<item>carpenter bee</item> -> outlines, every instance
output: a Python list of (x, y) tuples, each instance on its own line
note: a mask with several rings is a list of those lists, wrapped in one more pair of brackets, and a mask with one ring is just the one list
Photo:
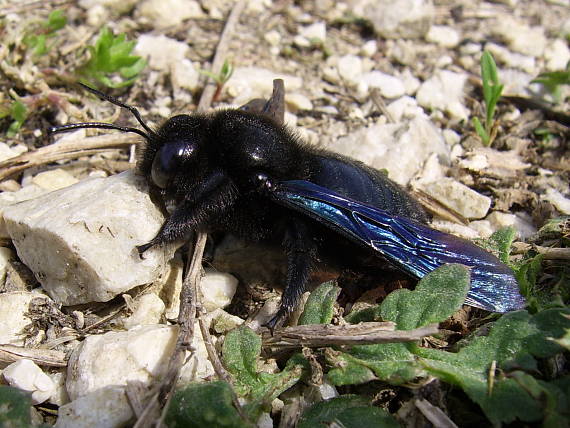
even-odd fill
[(161, 194), (164, 199), (176, 207), (152, 241), (136, 247), (141, 255), (151, 248), (186, 237), (192, 231), (229, 232), (249, 241), (270, 241), (282, 247), (287, 257), (287, 274), (280, 309), (268, 325), (271, 329), (282, 322), (295, 307), (318, 260), (331, 260), (340, 266), (354, 268), (388, 263), (416, 278), (420, 278), (444, 263), (461, 263), (471, 267), (472, 281), (466, 304), (492, 311), (503, 312), (522, 308), (525, 303), (511, 270), (494, 256), (469, 241), (429, 228), (427, 215), (416, 201), (402, 188), (381, 172), (352, 159), (308, 146), (284, 125), (284, 86), (282, 80), (274, 80), (274, 92), (269, 100), (253, 100), (238, 109), (228, 109), (206, 114), (178, 115), (170, 118), (155, 131), (145, 124), (137, 110), (91, 88), (85, 88), (103, 99), (130, 110), (144, 130), (104, 123), (79, 123), (52, 128), (52, 133), (81, 128), (105, 128), (137, 133), (146, 139), (138, 169)]

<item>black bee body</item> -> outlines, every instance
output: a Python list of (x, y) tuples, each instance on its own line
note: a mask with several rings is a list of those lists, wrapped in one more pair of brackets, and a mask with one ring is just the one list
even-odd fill
[[(155, 238), (139, 250), (144, 251), (151, 247), (183, 238), (191, 231), (222, 231), (232, 233), (242, 238), (255, 241), (268, 240), (282, 243), (288, 258), (288, 272), (281, 310), (276, 319), (280, 320), (295, 307), (298, 297), (304, 290), (314, 263), (321, 259), (350, 259), (353, 254), (363, 252), (357, 246), (314, 220), (281, 206), (268, 197), (258, 180), (260, 174), (269, 177), (272, 181), (305, 180), (328, 188), (347, 197), (384, 209), (394, 214), (424, 222), (428, 219), (419, 205), (401, 188), (380, 172), (348, 158), (306, 146), (288, 129), (269, 118), (242, 110), (223, 110), (210, 115), (196, 116), (181, 115), (171, 118), (158, 130), (145, 149), (139, 168), (140, 172), (161, 188), (164, 198), (176, 199), (176, 208)], [(338, 254), (338, 249), (342, 242), (355, 249), (346, 255)]]
[(238, 109), (228, 109), (209, 114), (180, 115), (170, 118), (156, 132), (146, 125), (136, 109), (88, 87), (87, 89), (104, 99), (130, 110), (144, 129), (122, 127), (104, 123), (80, 123), (53, 128), (52, 133), (85, 127), (113, 129), (137, 133), (146, 139), (138, 169), (174, 209), (155, 238), (137, 248), (141, 255), (152, 247), (184, 238), (192, 231), (229, 232), (250, 241), (269, 241), (283, 247), (287, 257), (287, 274), (280, 310), (267, 325), (274, 328), (295, 307), (316, 262), (322, 259), (333, 260), (341, 267), (351, 267), (390, 264), (416, 278), (420, 278), (444, 263), (462, 263), (472, 268), (472, 286), (465, 302), (471, 305), (501, 312), (521, 308), (525, 304), (511, 270), (495, 257), (469, 242), (429, 228), (427, 215), (413, 198), (384, 174), (357, 161), (306, 145), (283, 125), (284, 107), (283, 81), (275, 80), (273, 94), (269, 101), (254, 100)]

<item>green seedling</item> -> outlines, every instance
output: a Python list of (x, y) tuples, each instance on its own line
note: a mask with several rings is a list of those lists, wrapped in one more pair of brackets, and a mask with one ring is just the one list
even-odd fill
[(11, 102), (7, 108), (0, 108), (0, 118), (10, 117), (12, 121), (7, 131), (7, 136), (11, 138), (15, 136), (18, 133), (28, 116), (28, 110), (24, 103), (17, 98)]
[(49, 39), (52, 39), (56, 34), (56, 32), (63, 28), (67, 24), (67, 19), (62, 10), (55, 10), (50, 13), (46, 21), (42, 22), (38, 27), (33, 29), (24, 36), (23, 43), (32, 51), (33, 55), (38, 56), (45, 55), (53, 47), (54, 43), (49, 43)]
[(491, 145), (496, 136), (497, 128), (494, 118), (497, 103), (501, 95), (503, 89), (503, 85), (499, 83), (497, 68), (494, 60), (491, 54), (486, 50), (481, 57), (481, 71), (483, 88), (483, 92), (486, 114), (484, 126), (477, 117), (473, 117), (473, 123), (476, 131), (485, 146)]
[(221, 94), (223, 87), (231, 77), (233, 73), (234, 69), (233, 65), (226, 59), (219, 73), (214, 73), (210, 71), (204, 70), (200, 70), (200, 74), (201, 73), (213, 79), (216, 84), (216, 91), (213, 97), (214, 102), (218, 100)]
[(566, 66), (566, 70), (550, 72), (541, 73), (538, 77), (534, 79), (531, 83), (538, 83), (544, 86), (544, 87), (553, 97), (556, 103), (560, 102), (561, 96), (560, 85), (570, 85), (570, 62), (568, 62)]
[(135, 45), (135, 41), (126, 41), (126, 34), (121, 34), (115, 37), (110, 29), (105, 27), (101, 31), (96, 43), (87, 47), (90, 57), (86, 64), (79, 68), (77, 72), (83, 82), (87, 84), (98, 86), (102, 85), (111, 88), (119, 88), (132, 85), (147, 63), (142, 57), (131, 54)]

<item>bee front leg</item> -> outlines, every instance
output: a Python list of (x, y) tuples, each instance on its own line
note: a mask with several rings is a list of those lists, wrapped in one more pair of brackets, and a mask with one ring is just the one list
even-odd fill
[(141, 258), (146, 251), (155, 246), (170, 243), (183, 238), (193, 231), (201, 230), (207, 226), (211, 220), (217, 217), (235, 202), (236, 195), (231, 183), (224, 181), (217, 188), (206, 189), (210, 191), (202, 191), (199, 198), (194, 197), (186, 199), (179, 205), (176, 208), (172, 214), (165, 222), (158, 233), (152, 240), (145, 244), (136, 247)]

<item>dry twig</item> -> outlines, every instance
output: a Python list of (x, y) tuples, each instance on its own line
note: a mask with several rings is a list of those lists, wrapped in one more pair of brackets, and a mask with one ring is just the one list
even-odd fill
[(269, 331), (263, 333), (263, 345), (271, 347), (283, 347), (287, 348), (356, 345), (416, 341), (426, 336), (437, 334), (439, 330), (436, 324), (412, 330), (396, 330), (393, 322), (368, 322), (359, 324), (335, 326), (318, 324), (289, 327), (276, 331), (272, 337)]

